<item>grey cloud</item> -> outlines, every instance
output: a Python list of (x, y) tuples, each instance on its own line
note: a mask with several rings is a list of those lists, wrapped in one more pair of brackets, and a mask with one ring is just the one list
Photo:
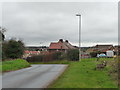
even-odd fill
[(44, 42), (44, 44), (48, 45), (52, 41), (56, 41), (60, 38), (67, 39), (72, 43), (76, 45), (78, 45), (78, 18), (74, 15), (79, 12), (82, 14), (82, 33), (81, 31), (82, 38), (82, 42), (89, 42), (93, 43), (98, 41), (103, 42), (109, 41), (113, 41), (117, 42), (117, 15), (117, 3), (109, 3), (111, 2), (103, 3), (98, 3), (92, 2), (94, 3), (88, 2), (72, 3), (50, 3), (46, 2), (46, 3), (41, 2), (37, 3), (31, 2), (33, 3), (27, 3), (23, 2), (25, 3), (4, 3), (3, 6), (3, 12), (2, 10), (3, 16), (3, 26), (7, 28), (8, 30), (6, 33), (6, 38), (12, 37), (23, 38), (24, 41), (26, 45), (39, 45), (40, 42)]

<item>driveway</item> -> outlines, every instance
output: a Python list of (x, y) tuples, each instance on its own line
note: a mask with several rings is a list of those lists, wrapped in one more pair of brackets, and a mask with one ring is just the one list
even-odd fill
[(37, 65), (32, 65), (32, 67), (27, 68), (19, 70), (6, 73), (3, 74), (2, 79), (2, 87), (5, 88), (45, 88), (54, 80), (64, 71), (67, 66), (68, 65), (58, 64), (41, 64)]

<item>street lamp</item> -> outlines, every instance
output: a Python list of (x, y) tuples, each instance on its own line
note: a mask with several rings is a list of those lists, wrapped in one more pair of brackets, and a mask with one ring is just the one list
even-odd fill
[(77, 14), (75, 15), (79, 17), (79, 62), (81, 59), (81, 46), (80, 48), (81, 44), (80, 46), (81, 38), (81, 34), (80, 36), (81, 32), (81, 14)]

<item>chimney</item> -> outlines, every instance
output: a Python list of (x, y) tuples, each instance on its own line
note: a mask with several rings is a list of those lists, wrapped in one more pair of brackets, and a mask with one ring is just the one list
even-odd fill
[(63, 43), (63, 39), (58, 39), (60, 40), (58, 41)]
[(64, 41), (68, 43), (68, 40), (66, 40)]

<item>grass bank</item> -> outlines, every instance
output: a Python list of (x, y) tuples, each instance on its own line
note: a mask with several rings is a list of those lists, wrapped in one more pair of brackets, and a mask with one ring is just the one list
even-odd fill
[(0, 65), (0, 67), (2, 67), (1, 71), (3, 72), (12, 71), (24, 68), (29, 67), (31, 65), (26, 61), (21, 59), (17, 59), (17, 60), (3, 61)]
[(68, 69), (57, 79), (54, 83), (49, 86), (49, 88), (117, 88), (117, 85), (116, 84), (111, 78), (108, 74), (108, 72), (110, 69), (110, 67), (108, 66), (106, 67), (102, 70), (95, 70), (96, 64), (97, 64), (103, 61), (104, 60), (108, 60), (106, 61), (114, 60), (111, 58), (102, 58), (98, 61), (96, 61), (96, 58), (92, 58), (90, 59), (83, 59), (79, 62), (70, 62)]

